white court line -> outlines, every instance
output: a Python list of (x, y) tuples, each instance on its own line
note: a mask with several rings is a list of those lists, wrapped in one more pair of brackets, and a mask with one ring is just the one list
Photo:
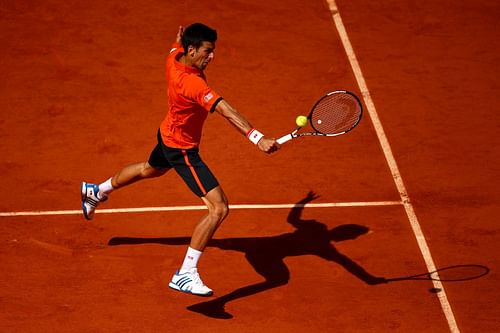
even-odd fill
[[(335, 0), (326, 0), (328, 4), (336, 27), (341, 39), (348, 58), (364, 100), (366, 107), (374, 126), (388, 164), (412, 228), (422, 255), (424, 259), (429, 272), (435, 272), (436, 268), (428, 246), (407, 192), (390, 146), (381, 123), (360, 67), (338, 10)], [(439, 288), (441, 291), (437, 293), (442, 309), (446, 317), (451, 332), (458, 333), (459, 331), (455, 318), (441, 281), (433, 280), (434, 288)]]
[[(241, 204), (229, 205), (229, 209), (288, 209), (297, 207), (314, 208), (350, 207), (388, 206), (401, 205), (404, 203), (398, 201), (381, 201), (377, 202), (355, 202), (333, 203), (319, 203), (297, 204)], [(177, 206), (155, 207), (124, 208), (106, 209), (97, 209), (95, 214), (131, 213), (150, 212), (184, 211), (201, 210), (205, 210), (208, 208), (204, 205), (193, 205), (191, 206)], [(82, 209), (77, 210), (63, 210), (39, 211), (0, 212), (0, 217), (33, 216), (75, 215), (82, 215)]]

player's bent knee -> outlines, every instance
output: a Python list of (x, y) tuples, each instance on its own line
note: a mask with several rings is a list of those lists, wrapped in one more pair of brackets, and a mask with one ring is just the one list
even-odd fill
[(202, 197), (202, 199), (206, 205), (208, 209), (211, 222), (215, 224), (214, 227), (218, 227), (227, 216), (229, 212), (229, 207), (227, 199), (219, 185), (217, 187), (211, 190), (206, 196)]
[(222, 212), (222, 219), (224, 219), (228, 216), (229, 212), (229, 206), (227, 204), (223, 207)]
[(211, 215), (220, 223), (225, 219), (229, 212), (229, 208), (227, 204), (228, 203), (218, 203), (214, 205), (213, 205), (211, 209), (209, 209), (209, 214)]
[(215, 214), (220, 217), (221, 220), (225, 218), (228, 214), (229, 213), (229, 209), (228, 205), (224, 204), (220, 204), (222, 205), (217, 206), (215, 210)]

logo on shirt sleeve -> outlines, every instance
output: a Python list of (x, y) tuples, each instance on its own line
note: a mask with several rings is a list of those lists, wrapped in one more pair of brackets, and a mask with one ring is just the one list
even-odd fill
[(214, 97), (212, 93), (211, 92), (209, 93), (203, 97), (204, 101), (207, 103)]

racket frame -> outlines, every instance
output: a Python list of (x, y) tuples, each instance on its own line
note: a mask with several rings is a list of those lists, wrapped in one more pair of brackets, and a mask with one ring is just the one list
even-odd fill
[[(299, 127), (290, 133), (283, 136), (276, 140), (278, 144), (282, 144), (295, 138), (307, 136), (313, 136), (334, 137), (342, 135), (350, 131), (357, 126), (361, 119), (363, 114), (362, 104), (359, 98), (353, 93), (349, 91), (343, 90), (336, 90), (326, 94), (317, 101), (311, 109), (307, 118), (315, 132), (310, 132), (298, 133), (301, 128), (303, 127)], [(324, 99), (335, 94), (348, 94), (354, 97), (360, 108), (360, 114), (356, 122), (348, 129), (344, 131), (338, 133), (334, 133), (326, 134), (328, 133), (323, 133), (317, 130), (312, 122), (312, 115), (317, 105)]]

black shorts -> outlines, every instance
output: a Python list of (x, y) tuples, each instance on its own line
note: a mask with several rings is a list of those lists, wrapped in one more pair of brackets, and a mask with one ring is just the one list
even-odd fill
[(160, 132), (158, 130), (158, 143), (151, 153), (148, 162), (154, 169), (167, 169), (174, 168), (191, 190), (198, 196), (203, 197), (211, 190), (219, 185), (217, 180), (208, 167), (201, 159), (198, 148), (186, 149), (173, 148), (165, 146), (162, 140)]

